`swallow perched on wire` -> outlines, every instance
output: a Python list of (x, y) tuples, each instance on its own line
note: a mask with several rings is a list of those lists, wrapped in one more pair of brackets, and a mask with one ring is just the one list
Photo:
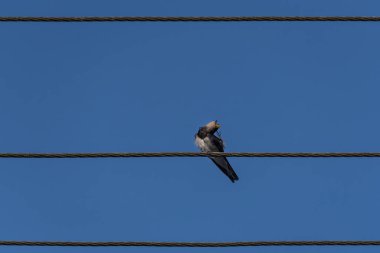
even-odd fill
[[(204, 126), (199, 128), (199, 130), (195, 136), (195, 142), (196, 144), (202, 152), (224, 152), (224, 144), (219, 132), (217, 131), (220, 127), (216, 120), (210, 122)], [(216, 165), (233, 183), (239, 179), (237, 175), (228, 161), (225, 157), (209, 157)], [(215, 131), (219, 137), (214, 135)]]

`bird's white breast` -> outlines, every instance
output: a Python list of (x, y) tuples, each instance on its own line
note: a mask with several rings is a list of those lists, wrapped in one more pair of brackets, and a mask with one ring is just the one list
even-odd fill
[(198, 146), (198, 147), (202, 152), (206, 152), (208, 148), (204, 140), (200, 138), (197, 136), (196, 135), (195, 142), (196, 146)]

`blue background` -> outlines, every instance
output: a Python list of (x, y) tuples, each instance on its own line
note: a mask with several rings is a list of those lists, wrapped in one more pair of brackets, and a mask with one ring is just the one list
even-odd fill
[[(198, 127), (214, 119), (219, 120), (227, 152), (380, 152), (379, 128), (380, 59), (379, 55), (380, 23), (347, 23), (0, 23), (0, 152), (124, 152), (197, 151), (192, 139)], [(295, 240), (379, 240), (380, 186), (380, 159), (329, 159), (229, 158), (241, 180), (233, 185), (207, 158), (133, 158), (129, 159), (0, 159), (0, 240), (119, 241), (218, 241)], [(0, 4), (0, 16), (139, 16), (306, 15), (379, 15), (380, 1), (267, 1), (176, 1), (172, 0), (104, 1), (55, 1), (41, 0), (29, 1), (3, 0)], [(379, 252), (377, 247), (228, 248), (220, 249), (137, 248), (62, 248), (0, 247), (0, 252), (264, 252)]]

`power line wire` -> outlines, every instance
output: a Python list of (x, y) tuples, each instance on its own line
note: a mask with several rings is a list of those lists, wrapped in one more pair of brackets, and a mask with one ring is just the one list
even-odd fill
[(0, 17), (0, 22), (262, 22), (260, 21), (271, 22), (275, 21), (278, 22), (376, 22), (380, 21), (380, 16), (133, 16), (97, 17), (93, 16), (87, 17), (51, 17), (13, 16)]
[(341, 153), (333, 152), (311, 153), (305, 152), (289, 153), (281, 152), (283, 153), (253, 152), (131, 152), (125, 153), (0, 153), (0, 158), (128, 158), (151, 157), (238, 157), (275, 158), (343, 158), (380, 157), (380, 152), (361, 152)]
[(48, 246), (75, 247), (79, 246), (84, 247), (117, 247), (115, 246), (134, 247), (240, 247), (275, 246), (380, 246), (380, 241), (258, 241), (236, 242), (75, 242), (53, 241), (0, 241), (0, 246)]

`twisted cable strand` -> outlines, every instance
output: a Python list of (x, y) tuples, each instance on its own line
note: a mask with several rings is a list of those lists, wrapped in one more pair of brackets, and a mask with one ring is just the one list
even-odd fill
[(236, 242), (75, 242), (53, 241), (0, 241), (0, 246), (59, 246), (63, 247), (67, 246), (72, 247), (80, 246), (85, 247), (109, 247), (122, 246), (126, 247), (130, 246), (141, 247), (243, 247), (266, 246), (380, 246), (380, 241), (258, 241)]
[(128, 152), (124, 153), (0, 153), (0, 158), (123, 158), (156, 157), (254, 157), (258, 158), (262, 157), (295, 158), (342, 158), (376, 157), (380, 157), (380, 152), (351, 152), (346, 153), (330, 152), (323, 152), (319, 153), (313, 152), (298, 152), (294, 153), (284, 152), (276, 152), (272, 153), (266, 152)]
[(177, 16), (178, 17), (172, 16), (131, 16), (97, 17), (93, 16), (85, 17), (35, 17), (29, 16), (19, 17), (5, 16), (0, 18), (0, 22), (240, 22), (265, 21), (270, 22), (274, 21), (281, 22), (301, 22), (305, 21), (310, 22), (348, 22), (376, 22), (380, 21), (380, 16), (218, 16)]

